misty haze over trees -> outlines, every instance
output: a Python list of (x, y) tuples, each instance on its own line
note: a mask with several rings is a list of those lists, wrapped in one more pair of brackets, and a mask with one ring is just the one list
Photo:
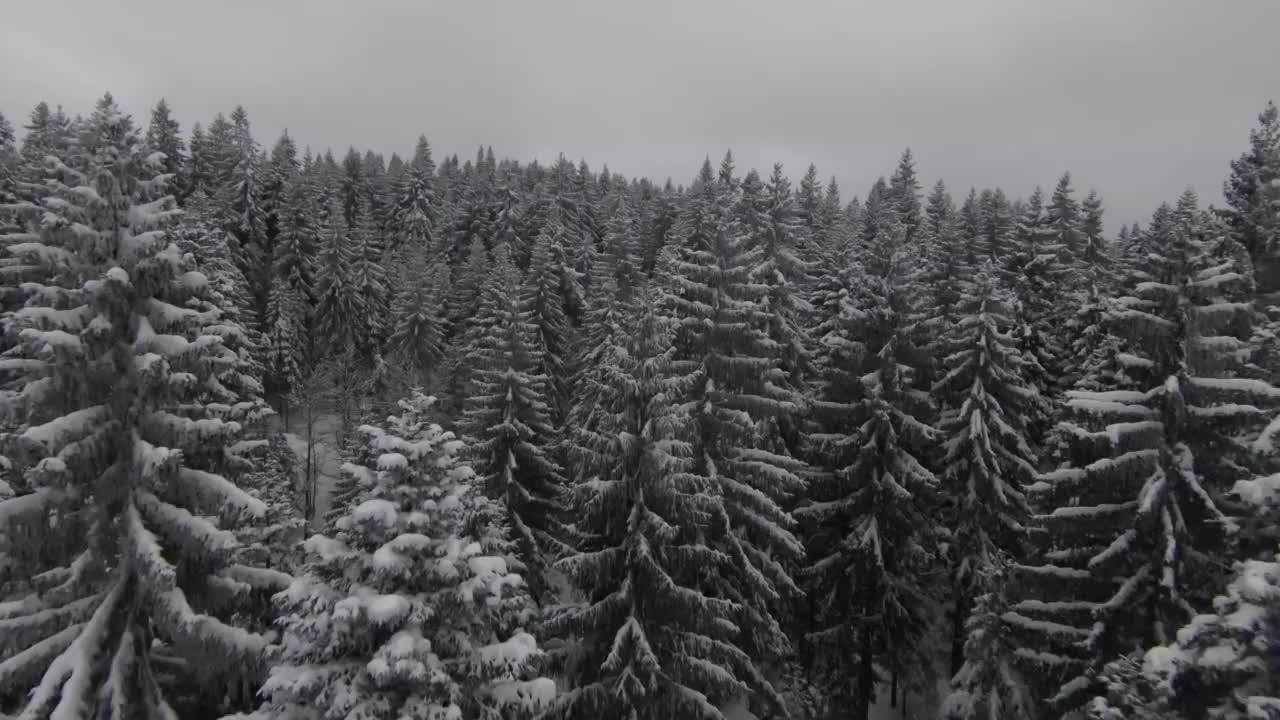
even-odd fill
[(692, 158), (686, 183), (627, 177), (587, 161), (522, 162), (481, 147), (473, 157), (435, 156), (426, 136), (406, 155), (300, 148), (290, 136), (256, 138), (244, 107), (188, 127), (162, 99), (143, 120), (105, 94), (83, 116), (41, 102), (22, 120), (0, 119), (0, 454), (0, 715), (33, 720), (203, 718), (489, 720), (938, 718), (944, 720), (1280, 718), (1280, 318), (1280, 116), (1267, 104), (1237, 159), (1225, 158), (1221, 207), (1184, 192), (1139, 224), (1108, 227), (1104, 199), (1068, 171), (1033, 188), (922, 187), (911, 151), (869, 188), (840, 188), (811, 165), (803, 174)]

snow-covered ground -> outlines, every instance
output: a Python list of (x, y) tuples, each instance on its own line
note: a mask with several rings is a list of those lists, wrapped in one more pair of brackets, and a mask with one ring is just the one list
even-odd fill
[[(338, 438), (341, 421), (339, 415), (326, 413), (315, 416), (312, 432), (316, 468), (316, 488), (315, 511), (311, 520), (314, 527), (330, 507), (331, 497), (339, 476), (341, 461)], [(289, 426), (284, 436), (297, 458), (297, 470), (300, 485), (303, 480), (306, 469), (307, 433), (305, 418), (301, 412), (291, 413)]]

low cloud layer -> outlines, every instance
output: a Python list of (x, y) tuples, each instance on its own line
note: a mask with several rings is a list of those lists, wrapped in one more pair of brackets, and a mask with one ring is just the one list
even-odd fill
[(742, 168), (782, 162), (794, 178), (812, 161), (824, 176), (837, 175), (848, 198), (891, 170), (902, 147), (912, 147), (927, 185), (941, 176), (959, 196), (971, 185), (1001, 185), (1012, 195), (1024, 195), (1070, 168), (1081, 192), (1096, 187), (1107, 202), (1109, 232), (1120, 222), (1145, 219), (1158, 203), (1192, 185), (1206, 202), (1218, 203), (1228, 161), (1243, 150), (1255, 116), (1269, 98), (1280, 98), (1280, 3), (1270, 0), (1144, 0), (1047, 3), (1017, 1), (869, 3), (809, 0), (781, 4), (754, 0), (611, 2), (580, 0), (429, 2), (243, 2), (192, 5), (153, 0), (119, 3), (51, 0), (6, 6), (0, 26), (0, 109), (18, 123), (42, 99), (81, 113), (106, 89), (138, 117), (164, 95), (185, 127), (243, 103), (261, 142), (269, 145), (286, 126), (300, 143), (341, 152), (349, 145), (408, 154), (418, 133), (426, 133), (439, 153), (472, 154), (477, 144), (492, 145), (499, 155), (548, 161), (560, 152), (626, 173), (687, 181), (705, 154), (717, 158), (731, 146)]

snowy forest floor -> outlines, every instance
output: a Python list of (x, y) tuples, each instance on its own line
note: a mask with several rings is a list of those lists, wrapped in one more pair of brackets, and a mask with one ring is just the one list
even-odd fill
[[(315, 500), (312, 517), (308, 519), (311, 527), (316, 527), (330, 506), (333, 492), (339, 477), (342, 462), (339, 438), (342, 418), (336, 413), (320, 413), (313, 416), (311, 432), (315, 466)], [(297, 459), (296, 471), (298, 488), (305, 487), (307, 467), (307, 421), (303, 412), (290, 413), (285, 431), (285, 439)], [(277, 422), (283, 424), (284, 418), (277, 414)]]

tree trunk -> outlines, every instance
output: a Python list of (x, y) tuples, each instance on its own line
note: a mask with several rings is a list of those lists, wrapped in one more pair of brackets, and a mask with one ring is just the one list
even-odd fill
[(870, 707), (874, 699), (875, 687), (875, 682), (872, 652), (872, 635), (870, 629), (862, 628), (860, 642), (860, 653), (858, 661), (858, 696), (855, 707), (854, 720), (868, 720)]
[(969, 611), (967, 600), (965, 593), (960, 592), (957, 583), (953, 613), (953, 629), (951, 645), (950, 666), (950, 673), (953, 678), (959, 671), (964, 661), (964, 646), (966, 638), (965, 626), (967, 622)]

